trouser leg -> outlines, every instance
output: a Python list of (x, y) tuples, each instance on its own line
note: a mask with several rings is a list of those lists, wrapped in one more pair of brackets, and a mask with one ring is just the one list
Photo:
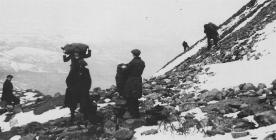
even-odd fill
[(135, 116), (139, 116), (139, 103), (138, 98), (128, 98), (128, 102), (127, 100), (128, 104), (128, 111), (129, 111), (131, 115), (137, 117)]
[(219, 39), (218, 36), (215, 36), (213, 40), (214, 41), (214, 45), (217, 46), (218, 44)]
[(207, 36), (207, 39), (208, 47), (206, 48), (211, 49), (211, 44), (212, 46), (211, 42), (211, 38)]

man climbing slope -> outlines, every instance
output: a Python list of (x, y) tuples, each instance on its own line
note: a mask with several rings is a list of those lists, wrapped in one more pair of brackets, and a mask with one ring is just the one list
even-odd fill
[(210, 50), (212, 46), (211, 40), (212, 41), (213, 39), (213, 43), (216, 47), (218, 44), (219, 38), (219, 34), (217, 30), (219, 29), (219, 27), (213, 23), (210, 22), (210, 23), (204, 25), (204, 33), (205, 33), (207, 37), (208, 47), (206, 47)]

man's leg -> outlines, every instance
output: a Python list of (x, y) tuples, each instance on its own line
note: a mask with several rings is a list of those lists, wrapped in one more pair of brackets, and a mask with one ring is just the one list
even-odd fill
[(211, 39), (208, 35), (207, 38), (207, 42), (208, 44), (207, 49), (210, 50), (211, 48), (211, 44), (212, 46), (211, 41)]
[(20, 101), (17, 97), (13, 96), (12, 99), (13, 105), (17, 105), (21, 102)]
[(214, 45), (217, 46), (218, 45), (219, 37), (217, 36), (215, 36), (213, 40), (214, 41)]
[(128, 107), (129, 107), (129, 111), (133, 117), (139, 117), (139, 102), (137, 98), (129, 98), (129, 102)]
[(140, 117), (139, 108), (139, 103), (138, 98), (134, 98), (133, 101), (134, 105), (132, 106), (134, 107), (133, 109), (134, 111), (134, 115), (133, 113), (134, 117)]
[(73, 122), (75, 118), (75, 113), (76, 107), (70, 107), (71, 118), (70, 121)]

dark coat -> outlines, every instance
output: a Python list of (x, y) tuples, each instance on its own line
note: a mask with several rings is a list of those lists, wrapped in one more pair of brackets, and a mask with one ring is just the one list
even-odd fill
[(87, 101), (85, 100), (89, 98), (89, 89), (90, 91), (92, 81), (91, 78), (89, 71), (87, 68), (82, 68), (78, 70), (80, 71), (72, 71), (72, 73), (68, 75), (67, 82), (66, 80), (68, 86), (66, 90), (64, 105), (70, 108), (76, 108), (78, 103), (81, 103), (81, 101)]
[(124, 89), (125, 93), (127, 98), (140, 98), (142, 95), (142, 74), (144, 70), (145, 66), (145, 62), (139, 57), (135, 57), (128, 65), (126, 70), (127, 78), (126, 83)]
[(122, 66), (126, 64), (119, 64), (117, 67), (117, 72), (115, 77), (117, 90), (119, 93), (119, 95), (125, 97), (124, 91), (124, 87), (127, 79), (126, 69), (123, 69)]
[(207, 23), (209, 24), (205, 24), (204, 27), (204, 32), (208, 38), (214, 38), (218, 36), (219, 35), (217, 31), (219, 28), (218, 26), (213, 23)]
[(184, 48), (185, 52), (189, 47), (189, 46), (187, 42), (185, 40), (182, 44)]
[(13, 95), (13, 84), (10, 82), (12, 81), (6, 80), (3, 85), (3, 90), (1, 100), (4, 101), (5, 101), (9, 104), (11, 104), (13, 101), (16, 105), (17, 104), (19, 103), (19, 99)]

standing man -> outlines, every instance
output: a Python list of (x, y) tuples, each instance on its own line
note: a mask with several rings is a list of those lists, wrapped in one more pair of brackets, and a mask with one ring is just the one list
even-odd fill
[(14, 94), (13, 96), (13, 85), (11, 81), (13, 78), (13, 76), (12, 75), (8, 75), (6, 78), (6, 79), (3, 85), (3, 91), (1, 100), (6, 102), (8, 106), (9, 105), (13, 105), (14, 106), (20, 103), (20, 100), (16, 97), (15, 96)]
[(184, 47), (184, 52), (186, 52), (189, 47), (188, 43), (185, 41), (182, 43), (183, 49)]
[(127, 79), (126, 82), (124, 89), (125, 89), (125, 94), (127, 102), (128, 111), (132, 117), (136, 118), (140, 116), (139, 111), (139, 103), (138, 99), (142, 97), (142, 74), (144, 70), (145, 66), (145, 62), (139, 57), (141, 53), (141, 51), (137, 49), (135, 49), (131, 51), (131, 52), (133, 56), (134, 57), (130, 63), (128, 63), (126, 70)]

